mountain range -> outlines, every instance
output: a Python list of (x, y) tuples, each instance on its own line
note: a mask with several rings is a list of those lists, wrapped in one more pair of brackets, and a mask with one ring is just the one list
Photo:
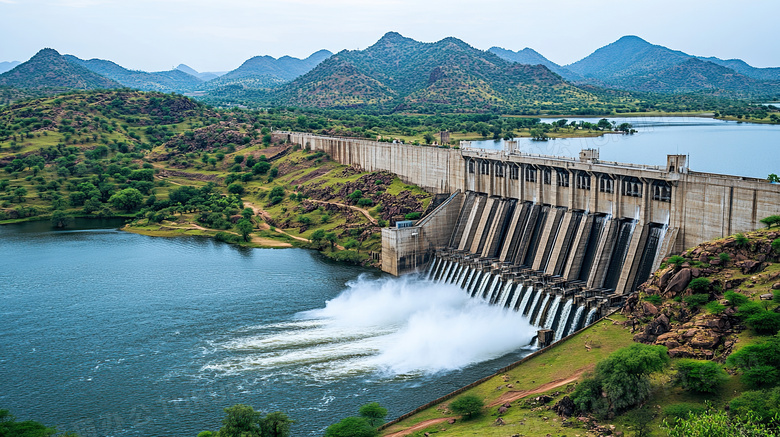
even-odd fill
[(189, 93), (212, 103), (226, 104), (235, 103), (327, 107), (379, 106), (399, 110), (406, 108), (429, 109), (493, 109), (588, 110), (596, 108), (605, 99), (630, 100), (635, 98), (625, 92), (647, 92), (665, 94), (694, 94), (742, 99), (775, 99), (780, 97), (780, 68), (755, 68), (741, 60), (698, 57), (650, 43), (636, 36), (625, 36), (572, 64), (560, 66), (529, 47), (519, 51), (495, 47), (483, 52), (452, 36), (433, 43), (419, 42), (390, 31), (366, 50), (344, 50), (335, 54), (323, 49), (306, 58), (258, 56), (249, 59), (236, 69), (226, 73), (200, 73), (183, 64), (170, 71), (152, 72), (129, 70), (111, 61), (98, 59), (83, 60), (71, 55), (62, 56), (53, 49), (44, 49), (23, 64), (0, 63), (0, 68), (12, 68), (0, 75), (0, 86), (22, 89), (85, 89), (126, 87), (149, 91)]

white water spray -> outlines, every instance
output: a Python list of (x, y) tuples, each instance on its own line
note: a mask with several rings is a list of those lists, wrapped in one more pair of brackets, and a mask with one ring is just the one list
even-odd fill
[(472, 299), (453, 284), (440, 284), (414, 277), (389, 278), (376, 280), (362, 277), (352, 282), (338, 297), (327, 302), (324, 308), (300, 313), (295, 321), (247, 328), (247, 334), (216, 346), (235, 352), (230, 359), (208, 364), (204, 369), (227, 373), (244, 372), (260, 369), (272, 369), (280, 374), (294, 372), (316, 379), (331, 379), (377, 372), (386, 373), (391, 376), (424, 374), (452, 370), (499, 357), (527, 346), (535, 334), (535, 330), (521, 314), (490, 305), (479, 299)]

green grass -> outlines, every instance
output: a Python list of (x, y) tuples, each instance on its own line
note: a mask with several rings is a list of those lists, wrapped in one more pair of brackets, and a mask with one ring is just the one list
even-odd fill
[[(630, 331), (607, 320), (604, 320), (542, 354), (532, 357), (514, 369), (493, 377), (474, 388), (466, 391), (461, 395), (475, 395), (483, 399), (487, 405), (496, 400), (507, 391), (531, 390), (550, 382), (566, 378), (579, 371), (592, 369), (597, 362), (605, 358), (614, 351), (633, 343)], [(454, 425), (442, 424), (431, 426), (412, 435), (422, 436), (424, 432), (438, 432), (443, 428), (447, 428), (446, 436), (506, 436), (518, 433), (527, 436), (545, 436), (549, 433), (557, 436), (561, 429), (560, 420), (552, 411), (533, 412), (528, 409), (519, 408), (516, 401), (503, 417), (507, 425), (498, 427), (493, 425), (497, 407), (486, 409), (486, 413), (475, 419), (464, 421), (458, 420)], [(385, 435), (427, 420), (451, 416), (445, 413), (446, 402), (427, 409), (384, 430)], [(611, 319), (624, 320), (620, 315), (612, 315)], [(553, 390), (566, 392), (566, 386)], [(512, 384), (513, 388), (507, 388), (507, 384)], [(584, 345), (590, 345), (589, 351)]]

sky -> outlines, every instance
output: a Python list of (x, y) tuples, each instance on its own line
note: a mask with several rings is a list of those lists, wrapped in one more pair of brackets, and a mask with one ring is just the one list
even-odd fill
[(127, 68), (149, 71), (169, 70), (182, 62), (199, 71), (228, 71), (236, 68), (245, 60), (258, 55), (305, 57), (318, 50), (366, 49), (390, 30), (420, 41), (433, 42), (452, 35), (484, 51), (493, 46), (516, 50), (531, 47), (555, 63), (565, 65), (578, 60), (625, 35), (637, 35), (650, 42), (695, 55), (742, 59), (756, 67), (780, 67), (780, 43), (779, 32), (780, 1), (774, 0), (588, 0), (263, 0), (0, 0), (0, 61), (25, 61), (45, 46), (85, 59), (98, 58), (111, 60)]

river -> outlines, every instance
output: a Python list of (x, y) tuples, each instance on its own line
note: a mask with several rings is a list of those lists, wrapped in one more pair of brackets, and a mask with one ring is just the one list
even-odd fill
[(414, 277), (392, 278), (375, 270), (333, 263), (316, 252), (298, 249), (245, 249), (202, 238), (153, 238), (115, 230), (117, 222), (78, 222), (68, 230), (53, 230), (47, 222), (0, 226), (0, 247), (4, 262), (0, 274), (0, 341), (0, 408), (10, 409), (20, 419), (32, 419), (86, 436), (195, 436), (199, 431), (219, 429), (224, 407), (243, 402), (265, 412), (281, 410), (296, 420), (292, 435), (321, 435), (327, 425), (357, 412), (359, 405), (379, 400), (395, 417), (496, 370), (526, 355), (534, 331), (524, 318), (470, 298), (457, 288), (435, 284)]
[[(780, 125), (743, 123), (699, 117), (609, 117), (610, 121), (631, 123), (638, 132), (632, 135), (610, 133), (599, 137), (562, 139), (543, 141), (535, 141), (528, 138), (517, 138), (518, 145), (522, 153), (577, 157), (581, 149), (592, 148), (599, 149), (601, 160), (628, 163), (665, 166), (667, 154), (689, 154), (689, 168), (694, 171), (763, 178), (772, 173), (780, 174), (780, 162), (773, 157), (780, 140)], [(504, 140), (472, 141), (472, 147), (492, 149), (504, 149)], [(596, 124), (600, 118), (566, 118), (570, 121), (586, 121)], [(555, 121), (546, 118), (545, 122)]]

